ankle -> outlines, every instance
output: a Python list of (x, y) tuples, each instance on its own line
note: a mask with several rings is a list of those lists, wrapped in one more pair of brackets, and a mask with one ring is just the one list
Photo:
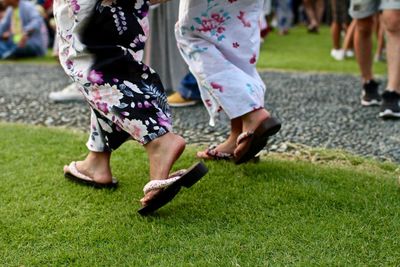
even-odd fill
[(270, 113), (266, 110), (263, 108), (261, 109), (259, 109), (246, 114), (242, 117), (243, 119), (243, 124), (250, 123), (252, 123), (256, 121), (261, 121), (266, 119), (270, 117)]
[(171, 168), (174, 163), (180, 156), (183, 152), (186, 144), (184, 139), (180, 136), (172, 133), (168, 133), (156, 139), (145, 145), (146, 150), (148, 155), (150, 168), (150, 179), (164, 179), (168, 177)]

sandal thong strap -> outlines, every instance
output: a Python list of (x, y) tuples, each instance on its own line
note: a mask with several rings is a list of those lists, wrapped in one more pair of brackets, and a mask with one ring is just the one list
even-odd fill
[(153, 190), (166, 188), (167, 187), (171, 185), (181, 178), (181, 176), (187, 171), (185, 170), (181, 170), (171, 174), (170, 178), (166, 179), (162, 179), (152, 180), (145, 185), (143, 189), (144, 194), (146, 194), (151, 191)]
[(78, 171), (76, 167), (76, 162), (74, 161), (70, 163), (68, 167), (70, 173), (75, 176), (83, 180), (91, 181), (95, 181), (90, 177), (85, 175)]
[(237, 145), (238, 145), (244, 141), (242, 140), (244, 140), (254, 135), (254, 132), (252, 131), (246, 131), (248, 132), (244, 132), (239, 135), (237, 139)]
[(211, 157), (223, 159), (227, 158), (228, 159), (233, 157), (233, 155), (232, 153), (220, 152), (216, 150), (217, 145), (212, 145), (214, 146), (210, 146), (206, 151), (206, 154)]

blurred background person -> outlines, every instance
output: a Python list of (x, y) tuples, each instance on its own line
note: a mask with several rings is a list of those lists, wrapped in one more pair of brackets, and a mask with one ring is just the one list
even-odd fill
[(148, 45), (146, 49), (146, 63), (158, 72), (163, 82), (167, 92), (171, 94), (168, 98), (168, 102), (171, 107), (184, 107), (194, 105), (201, 99), (196, 80), (189, 70), (187, 65), (184, 61), (178, 49), (175, 37), (175, 25), (178, 19), (179, 7), (179, 1), (172, 1), (162, 5), (158, 5), (152, 8), (149, 16), (150, 26), (150, 36), (148, 41)]
[(285, 35), (289, 33), (289, 29), (292, 27), (294, 15), (293, 16), (292, 0), (275, 0), (274, 2), (273, 0), (273, 5), (275, 13), (276, 22), (276, 26), (278, 30), (278, 34), (283, 35)]
[[(380, 111), (379, 116), (384, 119), (391, 118), (400, 118), (400, 19), (400, 2), (387, 0), (351, 0), (350, 14), (356, 21), (355, 48), (357, 56), (357, 61), (360, 69), (362, 81), (362, 88), (361, 105), (368, 106), (380, 105)], [(374, 16), (382, 11), (382, 20), (387, 38), (387, 42), (386, 47), (387, 51), (388, 71), (388, 80), (386, 88), (381, 96), (379, 92), (379, 83), (375, 81), (373, 71), (373, 58), (372, 51), (373, 45), (372, 38), (374, 30)]]
[(46, 55), (47, 49), (48, 34), (43, 19), (35, 7), (35, 5), (27, 1), (13, 0), (3, 0), (3, 4), (7, 8), (5, 12), (4, 16), (0, 22), (0, 34), (1, 38), (0, 45), (0, 56), (2, 59), (11, 58), (34, 57)]
[(377, 45), (375, 54), (374, 59), (375, 62), (385, 62), (386, 60), (385, 40), (385, 34), (384, 25), (382, 21), (382, 13), (380, 12), (380, 13), (375, 15), (375, 31), (377, 39)]
[(0, 21), (2, 20), (5, 14), (6, 9), (5, 5), (1, 2), (0, 3)]
[(303, 0), (303, 3), (305, 11), (307, 16), (308, 22), (308, 32), (311, 33), (317, 33), (319, 32), (319, 28), (325, 11), (325, 5), (324, 0)]
[(332, 19), (331, 28), (331, 35), (332, 43), (333, 47), (331, 51), (331, 56), (336, 60), (344, 60), (347, 52), (350, 57), (351, 50), (349, 48), (346, 52), (342, 47), (342, 43), (341, 41), (342, 37), (346, 32), (351, 22), (351, 18), (348, 13), (348, 10), (350, 6), (350, 0), (330, 0), (331, 8)]

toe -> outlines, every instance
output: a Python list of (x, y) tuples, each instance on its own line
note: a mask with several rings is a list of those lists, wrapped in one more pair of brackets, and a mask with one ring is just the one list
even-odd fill
[(208, 159), (209, 157), (206, 151), (198, 151), (196, 155), (198, 157), (196, 158), (204, 159)]
[(63, 168), (64, 173), (65, 173), (69, 172), (69, 168), (68, 165), (65, 165)]
[(140, 201), (142, 206), (146, 206), (161, 190), (157, 189), (158, 190), (153, 190), (147, 193)]

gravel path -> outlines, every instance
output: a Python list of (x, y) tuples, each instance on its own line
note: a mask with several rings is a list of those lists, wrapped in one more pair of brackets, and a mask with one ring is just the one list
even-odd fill
[[(322, 74), (308, 74), (269, 72), (263, 72), (262, 76), (268, 86), (267, 107), (273, 110), (283, 121), (283, 128), (280, 134), (272, 140), (272, 150), (285, 150), (284, 142), (298, 143), (314, 147), (340, 148), (361, 155), (394, 160), (400, 163), (400, 121), (384, 121), (377, 118), (379, 107), (363, 108), (359, 102), (360, 91), (358, 78), (350, 75)], [(0, 68), (0, 121), (19, 122), (51, 126), (63, 126), (69, 128), (76, 128), (87, 131), (89, 123), (88, 107), (83, 103), (77, 103), (57, 104), (49, 102), (47, 96), (49, 92), (61, 89), (69, 83), (69, 79), (65, 75), (59, 66), (51, 65), (20, 65), (2, 64)], [(228, 132), (227, 122), (219, 124), (216, 128), (208, 127), (208, 115), (202, 104), (194, 107), (173, 109), (175, 130), (184, 135), (188, 142), (194, 144), (203, 144), (216, 143), (222, 141)]]

